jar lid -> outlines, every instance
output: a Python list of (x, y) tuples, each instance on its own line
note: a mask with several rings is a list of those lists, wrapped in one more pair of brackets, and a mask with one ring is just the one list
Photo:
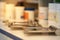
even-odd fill
[(18, 6), (24, 6), (24, 2), (19, 2), (15, 5)]
[(35, 8), (25, 8), (25, 10), (35, 10)]

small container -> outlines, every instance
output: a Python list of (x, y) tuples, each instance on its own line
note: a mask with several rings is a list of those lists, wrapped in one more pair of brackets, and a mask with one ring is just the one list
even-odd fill
[(49, 3), (49, 7), (48, 14), (48, 26), (52, 26), (50, 25), (56, 26), (56, 17), (57, 11), (56, 13), (57, 9), (56, 11), (57, 6), (56, 8), (56, 3)]
[(0, 18), (3, 22), (5, 19), (4, 20), (5, 17), (5, 8), (6, 2), (0, 1)]
[(32, 20), (33, 22), (34, 18), (34, 10), (36, 9), (32, 8), (25, 8), (24, 15), (24, 19), (28, 21), (28, 20)]
[(9, 4), (11, 3), (7, 4), (6, 3), (5, 10), (5, 19), (10, 21), (14, 19), (14, 9), (15, 5), (13, 4)]
[(15, 7), (15, 20), (20, 22), (24, 20), (23, 18), (24, 12), (24, 7), (25, 9), (23, 2), (18, 2), (16, 6)]
[(38, 15), (39, 20), (39, 24), (42, 25), (42, 26), (47, 28), (48, 26), (48, 14), (47, 16), (48, 12), (48, 7), (39, 7), (39, 17)]

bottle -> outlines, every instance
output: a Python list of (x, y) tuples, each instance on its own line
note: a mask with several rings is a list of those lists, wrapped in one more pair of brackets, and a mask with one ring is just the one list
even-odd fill
[(52, 26), (56, 26), (56, 12), (57, 14), (56, 9), (56, 4), (54, 3), (49, 3), (49, 7), (48, 14), (48, 25), (50, 26), (54, 25)]
[(44, 0), (40, 0), (39, 3), (39, 12), (38, 17), (39, 23), (42, 27), (47, 28), (48, 26), (48, 14), (47, 16), (48, 12), (48, 1)]
[(6, 2), (4, 0), (0, 0), (0, 20), (5, 21), (4, 17), (5, 19), (5, 8)]
[(16, 21), (22, 22), (23, 20), (24, 9), (25, 7), (24, 6), (24, 2), (18, 1), (15, 7), (15, 13), (16, 19), (15, 17)]
[(31, 20), (29, 21), (34, 21), (34, 10), (36, 9), (32, 8), (25, 8), (24, 15), (24, 20), (28, 21)]
[(11, 22), (14, 20), (14, 9), (15, 5), (10, 3), (7, 3), (5, 6), (5, 19)]

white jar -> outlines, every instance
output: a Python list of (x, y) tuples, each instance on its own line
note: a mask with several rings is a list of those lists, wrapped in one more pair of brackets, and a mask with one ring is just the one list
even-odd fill
[(56, 19), (59, 24), (60, 22), (60, 3), (56, 3)]
[(39, 15), (38, 13), (39, 24), (43, 26), (44, 27), (48, 27), (48, 14), (47, 16), (48, 12), (48, 7), (39, 7)]
[(15, 9), (15, 20), (21, 22), (19, 21), (23, 21), (23, 17), (24, 11), (24, 6), (16, 6)]
[(6, 3), (4, 2), (0, 2), (0, 18), (2, 21), (6, 19), (4, 19), (5, 17), (5, 7)]
[(14, 6), (15, 8), (14, 4), (6, 4), (5, 9), (5, 18), (6, 20), (10, 20), (10, 21), (14, 19)]
[(24, 19), (28, 21), (28, 20), (32, 20), (33, 22), (34, 18), (34, 8), (25, 8), (24, 17)]
[(52, 26), (50, 25), (55, 26), (56, 26), (56, 16), (57, 12), (56, 14), (57, 9), (56, 11), (57, 6), (56, 8), (56, 3), (49, 3), (49, 7), (48, 14), (48, 26)]

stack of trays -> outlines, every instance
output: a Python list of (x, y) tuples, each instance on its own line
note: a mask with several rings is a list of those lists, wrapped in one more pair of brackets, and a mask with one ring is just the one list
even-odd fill
[(13, 29), (22, 29), (28, 25), (28, 22), (15, 22), (13, 23), (9, 26)]
[(37, 27), (26, 27), (24, 31), (24, 33), (30, 33), (28, 34), (33, 33), (54, 33), (55, 31), (55, 29), (49, 28)]

